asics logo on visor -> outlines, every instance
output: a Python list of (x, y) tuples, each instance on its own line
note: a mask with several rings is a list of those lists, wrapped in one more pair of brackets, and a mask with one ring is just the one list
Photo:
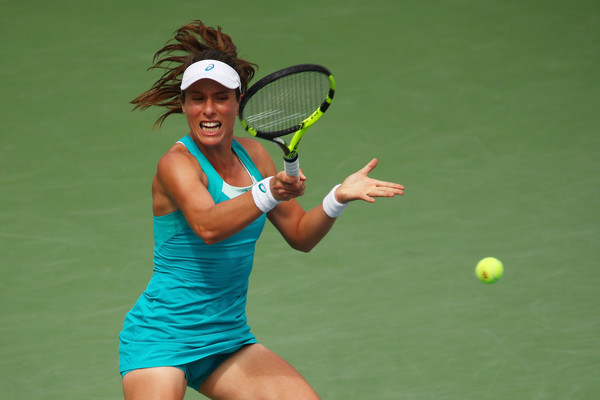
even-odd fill
[(205, 71), (209, 71), (213, 69), (214, 68), (214, 64), (209, 64), (205, 69)]

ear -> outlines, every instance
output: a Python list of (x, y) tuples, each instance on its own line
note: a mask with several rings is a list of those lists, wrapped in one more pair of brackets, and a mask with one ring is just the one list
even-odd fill
[(237, 105), (236, 116), (239, 116), (239, 108), (241, 101), (243, 97), (243, 94), (240, 94), (238, 99), (237, 100)]
[(182, 92), (179, 97), (180, 105), (181, 105), (182, 113), (185, 114), (185, 94), (186, 93)]

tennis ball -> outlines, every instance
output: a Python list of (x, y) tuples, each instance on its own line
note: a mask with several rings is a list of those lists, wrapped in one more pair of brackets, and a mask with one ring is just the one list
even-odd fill
[(495, 283), (497, 281), (502, 277), (504, 270), (503, 265), (501, 261), (493, 257), (487, 257), (479, 261), (476, 266), (475, 271), (476, 276), (483, 282), (487, 284)]

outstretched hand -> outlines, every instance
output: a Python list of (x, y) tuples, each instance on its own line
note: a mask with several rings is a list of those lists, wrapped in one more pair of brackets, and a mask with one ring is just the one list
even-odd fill
[(371, 203), (375, 202), (375, 197), (392, 197), (404, 194), (404, 186), (396, 183), (383, 181), (370, 178), (367, 175), (378, 165), (378, 161), (375, 157), (364, 167), (355, 173), (347, 177), (336, 191), (335, 196), (340, 203), (346, 203), (355, 200), (363, 200)]

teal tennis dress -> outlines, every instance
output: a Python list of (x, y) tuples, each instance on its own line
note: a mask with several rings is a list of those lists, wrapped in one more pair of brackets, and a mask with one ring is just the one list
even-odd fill
[[(154, 219), (154, 268), (152, 277), (147, 287), (131, 310), (127, 313), (119, 339), (119, 367), (122, 374), (131, 370), (151, 367), (184, 365), (207, 357), (234, 352), (244, 345), (257, 342), (248, 325), (245, 311), (249, 277), (252, 269), (256, 241), (262, 232), (266, 218), (264, 214), (239, 233), (216, 244), (206, 245), (190, 228), (180, 210)], [(200, 151), (189, 135), (180, 140), (197, 159), (208, 178), (208, 190), (216, 203), (229, 200), (223, 189), (227, 185)], [(240, 144), (234, 140), (233, 150), (256, 182), (263, 178), (252, 160)]]

